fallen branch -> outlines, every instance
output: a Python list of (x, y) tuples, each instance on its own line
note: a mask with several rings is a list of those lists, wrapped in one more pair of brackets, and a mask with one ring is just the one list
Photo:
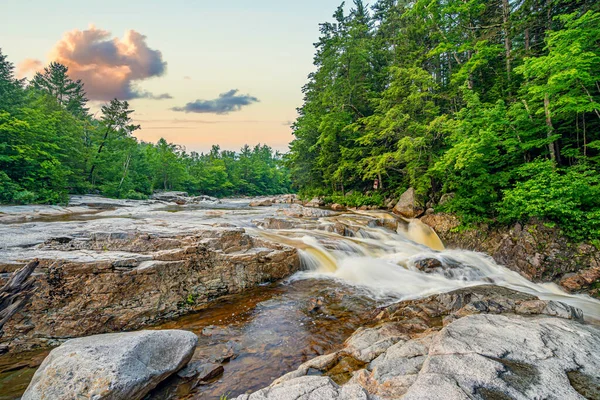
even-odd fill
[(13, 273), (9, 280), (0, 290), (0, 337), (2, 334), (2, 328), (7, 321), (22, 308), (23, 308), (32, 295), (34, 286), (34, 279), (30, 276), (39, 264), (39, 260), (35, 259), (22, 268)]

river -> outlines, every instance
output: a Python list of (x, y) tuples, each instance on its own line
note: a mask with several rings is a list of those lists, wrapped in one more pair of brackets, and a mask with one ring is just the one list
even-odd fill
[[(57, 209), (4, 207), (0, 211), (5, 216), (25, 216), (0, 224), (0, 234), (4, 239), (4, 246), (0, 250), (0, 260), (5, 269), (24, 255), (62, 257), (66, 255), (44, 253), (37, 248), (49, 238), (65, 235), (86, 235), (97, 230), (126, 231), (142, 229), (146, 232), (163, 233), (196, 229), (200, 226), (240, 226), (254, 236), (289, 245), (298, 249), (304, 269), (282, 282), (267, 285), (219, 300), (208, 309), (153, 327), (188, 329), (198, 334), (200, 342), (193, 359), (223, 362), (224, 374), (214, 382), (192, 389), (178, 379), (169, 380), (156, 390), (150, 399), (218, 399), (221, 395), (233, 396), (258, 389), (307, 360), (337, 349), (354, 330), (371, 322), (377, 308), (401, 300), (412, 299), (474, 285), (493, 284), (535, 295), (543, 299), (560, 301), (582, 309), (587, 320), (600, 320), (600, 302), (587, 296), (569, 295), (553, 284), (532, 283), (517, 273), (497, 264), (487, 255), (456, 249), (446, 249), (434, 232), (418, 220), (406, 221), (384, 212), (334, 212), (285, 204), (268, 207), (249, 207), (250, 200), (232, 199), (217, 203), (183, 206), (138, 202), (126, 202), (100, 209), (74, 208), (66, 214)], [(0, 399), (18, 399), (46, 351), (0, 357)], [(424, 262), (431, 266), (426, 274), (418, 266)], [(83, 252), (68, 254), (69, 257), (90, 257)]]

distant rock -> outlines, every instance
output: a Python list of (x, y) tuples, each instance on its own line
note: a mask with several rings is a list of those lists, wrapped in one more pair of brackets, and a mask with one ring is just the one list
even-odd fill
[(337, 203), (335, 203), (330, 206), (330, 208), (334, 211), (341, 211), (345, 210), (345, 207)]
[(305, 204), (306, 207), (321, 207), (325, 206), (325, 202), (323, 199), (316, 197), (315, 197)]
[(266, 229), (291, 229), (297, 225), (291, 221), (283, 219), (275, 218), (271, 218), (269, 217), (257, 222), (257, 225)]
[(188, 193), (186, 192), (172, 191), (170, 192), (160, 192), (154, 193), (151, 197), (151, 199), (156, 200), (168, 202), (176, 202), (189, 197)]
[(420, 216), (424, 213), (425, 209), (419, 202), (417, 199), (416, 193), (414, 188), (410, 188), (405, 192), (403, 193), (398, 202), (393, 209), (394, 213), (406, 218), (416, 218)]
[(268, 207), (273, 205), (274, 203), (272, 199), (262, 199), (260, 200), (254, 201), (249, 204), (251, 208), (252, 207)]
[(204, 202), (215, 203), (220, 203), (220, 200), (214, 197), (208, 196), (207, 195), (191, 196), (186, 192), (171, 191), (173, 192), (158, 192), (152, 195), (151, 199), (159, 201), (175, 203), (179, 205), (194, 204), (199, 204)]
[(141, 399), (162, 381), (179, 370), (188, 363), (192, 356), (197, 343), (197, 336), (190, 332), (178, 330), (163, 330), (99, 335), (69, 340), (49, 354), (35, 374), (22, 399), (27, 400), (49, 399), (56, 400), (68, 400), (81, 398), (98, 400), (105, 399), (125, 399), (136, 400)]

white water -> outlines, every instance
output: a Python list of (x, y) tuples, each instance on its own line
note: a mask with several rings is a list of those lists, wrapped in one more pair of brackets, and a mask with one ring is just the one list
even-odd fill
[[(470, 251), (445, 249), (433, 231), (418, 221), (411, 221), (405, 228), (401, 225), (396, 233), (386, 229), (370, 226), (367, 216), (345, 216), (322, 218), (317, 222), (323, 226), (335, 221), (359, 228), (354, 237), (344, 237), (334, 233), (318, 230), (291, 230), (269, 231), (268, 236), (298, 248), (306, 271), (295, 275), (292, 279), (304, 279), (308, 278), (333, 279), (365, 289), (372, 297), (379, 299), (413, 299), (475, 285), (494, 284), (537, 296), (541, 299), (559, 301), (581, 309), (586, 319), (600, 321), (600, 301), (584, 295), (572, 295), (565, 292), (558, 286), (550, 283), (542, 284), (533, 283), (517, 273), (497, 264), (490, 256)], [(414, 267), (415, 262), (426, 258), (435, 258), (450, 268), (441, 268), (433, 273), (425, 273)]]

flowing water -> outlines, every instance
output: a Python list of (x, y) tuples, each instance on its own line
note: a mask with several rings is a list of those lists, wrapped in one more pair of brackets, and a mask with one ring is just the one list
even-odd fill
[[(42, 240), (51, 233), (69, 228), (84, 231), (88, 225), (125, 228), (140, 223), (147, 230), (163, 231), (192, 228), (201, 225), (225, 224), (243, 227), (251, 234), (298, 248), (305, 271), (296, 274), (284, 282), (254, 289), (243, 294), (223, 299), (207, 310), (155, 327), (187, 329), (198, 334), (200, 341), (193, 359), (224, 363), (224, 374), (215, 381), (192, 390), (186, 383), (174, 378), (166, 382), (153, 394), (152, 399), (211, 399), (226, 395), (233, 396), (260, 388), (309, 359), (335, 350), (359, 326), (369, 324), (377, 307), (395, 302), (482, 284), (494, 284), (534, 295), (543, 299), (560, 301), (582, 309), (587, 320), (600, 322), (600, 302), (586, 296), (569, 295), (553, 284), (536, 284), (496, 263), (488, 256), (474, 252), (445, 248), (435, 233), (417, 220), (406, 221), (382, 212), (342, 213), (285, 206), (251, 209), (246, 201), (235, 200), (218, 206), (172, 207), (142, 207), (138, 209), (118, 209), (90, 215), (87, 221), (80, 215), (70, 221), (51, 221), (31, 222), (28, 239), (21, 238), (15, 230), (12, 240), (20, 245), (5, 249), (5, 257), (28, 250), (22, 244), (32, 240)], [(40, 354), (36, 353), (7, 360), (0, 357), (0, 399), (17, 399), (39, 362)], [(435, 259), (438, 267), (426, 273), (417, 268), (419, 261)], [(264, 222), (274, 218), (285, 222), (289, 229), (267, 229)]]

